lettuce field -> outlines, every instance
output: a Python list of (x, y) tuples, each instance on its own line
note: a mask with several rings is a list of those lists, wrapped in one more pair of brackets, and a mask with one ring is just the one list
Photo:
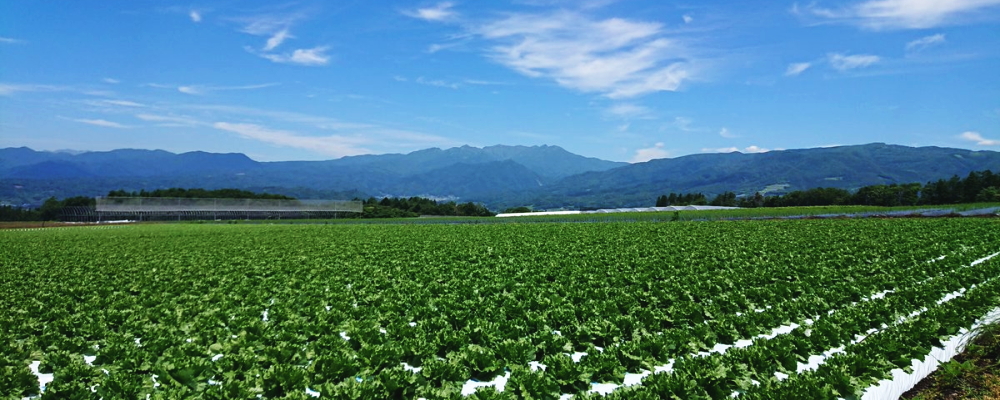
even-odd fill
[(784, 221), (547, 223), (478, 225), (143, 225), (112, 229), (68, 228), (28, 231), (0, 231), (0, 398), (149, 399), (248, 399), (531, 398), (726, 399), (853, 398), (899, 367), (905, 369), (1000, 303), (1000, 222), (988, 219), (865, 219)]

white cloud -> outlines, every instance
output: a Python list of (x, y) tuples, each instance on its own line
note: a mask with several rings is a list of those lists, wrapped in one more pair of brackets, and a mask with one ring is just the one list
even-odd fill
[(452, 10), (454, 4), (450, 2), (441, 2), (433, 7), (423, 8), (412, 10), (403, 11), (403, 14), (415, 18), (431, 21), (442, 21), (450, 19), (456, 16), (456, 12)]
[(693, 21), (693, 17), (692, 17), (689, 15), (686, 14), (682, 16), (684, 23), (690, 23)]
[(646, 162), (655, 159), (666, 158), (670, 156), (669, 151), (664, 148), (666, 146), (661, 142), (657, 142), (653, 147), (637, 149), (630, 161), (632, 163)]
[[(308, 49), (296, 49), (290, 54), (278, 54), (256, 53), (261, 57), (277, 63), (296, 64), (306, 66), (320, 66), (329, 64), (330, 56), (326, 54), (328, 46), (321, 46)], [(252, 49), (247, 49), (252, 52)]]
[(328, 64), (329, 56), (325, 54), (328, 46), (318, 46), (311, 48), (293, 50), (291, 53), (277, 54), (271, 52), (279, 47), (289, 39), (297, 38), (291, 32), (291, 27), (307, 16), (304, 12), (260, 15), (236, 19), (245, 25), (240, 31), (248, 34), (267, 37), (265, 43), (259, 52), (248, 46), (244, 47), (247, 51), (274, 62), (313, 66)]
[(803, 62), (801, 63), (795, 63), (789, 64), (785, 72), (785, 76), (796, 76), (800, 74), (812, 66), (811, 62)]
[(595, 92), (611, 98), (628, 98), (659, 91), (674, 91), (695, 75), (692, 65), (679, 42), (665, 37), (662, 24), (615, 18), (597, 20), (572, 12), (563, 11), (550, 14), (518, 14), (477, 27), (473, 31), (485, 39), (499, 43), (490, 49), (493, 60), (526, 76), (551, 79), (562, 86), (584, 92)]
[(279, 85), (279, 83), (270, 83), (249, 85), (233, 86), (196, 85), (186, 85), (176, 86), (152, 83), (145, 85), (151, 87), (160, 88), (175, 89), (182, 93), (193, 95), (204, 95), (212, 92), (219, 91), (248, 90), (262, 89)]
[(739, 148), (732, 146), (734, 147), (712, 148), (702, 148), (701, 150), (702, 152), (711, 153), (727, 153), (738, 152)]
[(282, 14), (267, 14), (245, 17), (236, 19), (236, 21), (241, 22), (243, 26), (240, 31), (251, 35), (272, 37), (279, 32), (284, 30), (288, 30), (296, 23), (306, 16), (301, 13), (286, 13)]
[(267, 41), (262, 51), (270, 51), (276, 48), (282, 44), (286, 39), (295, 37), (289, 33), (288, 29), (282, 29), (271, 36)]
[(704, 148), (700, 151), (708, 153), (730, 153), (734, 152), (751, 153), (764, 153), (770, 151), (770, 149), (762, 148), (756, 145), (752, 145), (742, 149), (742, 150), (734, 146), (730, 147), (716, 148)]
[(358, 146), (366, 142), (365, 138), (336, 135), (326, 136), (304, 136), (292, 132), (267, 128), (256, 124), (242, 123), (216, 122), (212, 126), (217, 129), (234, 133), (242, 137), (280, 146), (304, 149), (331, 156), (338, 157), (372, 153), (368, 149)]
[(465, 79), (461, 82), (472, 85), (490, 86), (503, 85), (507, 85), (508, 83), (500, 81), (494, 81), (475, 79)]
[(651, 116), (651, 110), (647, 107), (630, 103), (620, 103), (612, 106), (606, 110), (607, 113), (616, 117), (629, 119), (630, 118), (647, 118)]
[(128, 126), (120, 124), (115, 122), (109, 121), (102, 119), (73, 119), (73, 121), (96, 126), (123, 129), (129, 128)]
[(724, 127), (719, 131), (719, 135), (724, 138), (737, 138), (738, 136), (734, 134), (733, 134), (726, 128)]
[(169, 116), (141, 113), (143, 114), (136, 114), (134, 118), (149, 122), (155, 122), (160, 123), (159, 126), (172, 127), (189, 127), (193, 126), (204, 125), (204, 123), (194, 118), (183, 116)]
[(940, 33), (938, 34), (928, 36), (908, 42), (904, 48), (908, 51), (919, 51), (925, 48), (938, 44), (945, 42), (945, 35)]
[(459, 84), (442, 80), (427, 79), (421, 76), (421, 77), (416, 78), (414, 82), (425, 85), (440, 87), (455, 89), (459, 88)]
[(117, 84), (121, 82), (121, 81), (116, 79), (110, 78), (103, 78), (102, 81), (106, 83), (113, 84)]
[(676, 128), (684, 132), (693, 132), (701, 130), (692, 127), (693, 121), (692, 119), (685, 117), (675, 117), (673, 124)]
[(196, 95), (203, 94), (204, 92), (200, 90), (197, 86), (180, 86), (176, 89), (182, 93)]
[(139, 108), (146, 107), (146, 105), (131, 101), (123, 100), (101, 100), (100, 102), (105, 104), (112, 105), (128, 107), (134, 107)]
[(838, 53), (832, 53), (828, 55), (827, 59), (831, 66), (835, 69), (842, 72), (853, 69), (867, 67), (880, 61), (880, 57), (873, 55), (857, 54), (859, 55), (846, 55)]
[(0, 43), (11, 44), (18, 44), (25, 43), (23, 40), (5, 37), (0, 37)]
[(968, 131), (963, 133), (959, 136), (962, 139), (969, 141), (975, 142), (976, 145), (983, 146), (1000, 146), (1000, 140), (991, 139), (987, 139), (983, 137), (980, 133), (972, 131)]
[[(833, 21), (854, 24), (867, 29), (879, 30), (888, 29), (923, 29), (962, 23), (982, 13), (984, 9), (1000, 5), (1000, 0), (867, 0), (844, 8), (836, 9), (821, 8), (813, 5), (807, 6), (805, 10), (813, 15)], [(792, 10), (798, 10), (797, 6)]]
[(0, 83), (0, 96), (11, 96), (19, 92), (44, 92), (67, 91), (71, 89), (67, 87), (51, 85), (37, 84), (10, 84)]
[(192, 10), (189, 12), (189, 16), (192, 21), (197, 23), (202, 21), (202, 16), (200, 12), (196, 10)]

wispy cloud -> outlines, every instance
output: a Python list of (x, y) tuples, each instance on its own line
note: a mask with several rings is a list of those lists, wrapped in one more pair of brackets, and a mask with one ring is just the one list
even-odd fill
[[(316, 143), (317, 138), (324, 138), (322, 144), (337, 139), (336, 143), (353, 143), (357, 148), (402, 151), (410, 151), (430, 147), (451, 146), (463, 144), (441, 136), (372, 123), (345, 121), (333, 118), (292, 112), (247, 107), (223, 105), (185, 105), (178, 107), (177, 114), (165, 115), (146, 115), (136, 117), (144, 120), (168, 123), (200, 125), (213, 127), (220, 120), (230, 124), (241, 125), (251, 124), (259, 127), (261, 131), (273, 131), (289, 133), (293, 136), (301, 136), (307, 138), (302, 140), (280, 136), (256, 136), (263, 140), (267, 137), (287, 139), (287, 143), (309, 144), (314, 147), (296, 146), (289, 146), (306, 149), (331, 149)], [(317, 151), (326, 155), (338, 155), (328, 151)], [(252, 132), (252, 128), (242, 127), (245, 132)], [(283, 129), (271, 129), (278, 125)], [(329, 136), (331, 132), (336, 134)]]
[(243, 47), (249, 52), (272, 62), (308, 66), (321, 66), (329, 63), (330, 57), (327, 53), (329, 46), (321, 45), (309, 48), (299, 48), (289, 52), (277, 53), (273, 52), (290, 39), (297, 38), (291, 32), (293, 26), (309, 16), (304, 10), (296, 12), (278, 12), (251, 16), (235, 19), (243, 25), (240, 31), (251, 35), (268, 37), (263, 46), (258, 50), (250, 46)]
[(793, 63), (788, 66), (785, 73), (785, 76), (796, 76), (800, 74), (811, 67), (813, 65), (809, 62), (803, 62), (799, 63)]
[(719, 132), (719, 136), (720, 136), (724, 138), (738, 138), (739, 136), (732, 133), (725, 127), (723, 127)]
[(196, 95), (202, 95), (217, 91), (251, 90), (273, 87), (279, 85), (278, 83), (267, 83), (263, 84), (248, 85), (236, 86), (222, 86), (200, 85), (194, 85), (178, 86), (177, 90), (182, 93)]
[(702, 129), (693, 127), (693, 123), (694, 121), (690, 118), (684, 117), (675, 117), (672, 126), (677, 129), (684, 132), (695, 132), (702, 131)]
[(201, 121), (192, 117), (184, 116), (164, 115), (141, 113), (133, 116), (136, 118), (143, 121), (158, 123), (158, 126), (165, 127), (189, 127), (201, 125), (206, 125)]
[(651, 110), (647, 107), (630, 103), (619, 103), (607, 108), (606, 113), (612, 116), (619, 118), (631, 119), (634, 118), (648, 118), (652, 115)]
[(108, 105), (127, 107), (140, 108), (148, 107), (143, 104), (131, 101), (125, 100), (112, 100), (107, 99), (103, 100), (99, 100), (100, 103)]
[(963, 133), (959, 136), (961, 139), (973, 142), (977, 145), (982, 146), (1000, 146), (1000, 140), (992, 139), (986, 139), (978, 132), (968, 131)]
[(734, 146), (733, 147), (713, 148), (704, 148), (700, 151), (707, 153), (730, 153), (734, 152), (751, 153), (764, 153), (770, 151), (770, 149), (763, 148), (755, 145), (751, 145), (742, 149)]
[(252, 48), (247, 48), (248, 51), (268, 60), (278, 63), (293, 64), (307, 66), (320, 66), (327, 65), (331, 57), (326, 52), (330, 49), (326, 46), (321, 46), (308, 49), (297, 49), (290, 53), (279, 54), (254, 52)]
[(650, 147), (637, 149), (630, 161), (632, 163), (646, 162), (655, 159), (666, 158), (670, 156), (670, 152), (665, 149), (665, 143), (659, 142)]
[(102, 119), (70, 119), (72, 120), (81, 123), (102, 127), (105, 127), (121, 129), (126, 129), (130, 127), (119, 123), (106, 120)]
[(338, 157), (371, 153), (368, 149), (360, 146), (366, 142), (364, 138), (337, 135), (323, 136), (308, 136), (285, 130), (271, 129), (260, 125), (247, 123), (217, 122), (211, 125), (216, 129), (235, 133), (242, 137), (280, 146), (304, 149), (331, 156)]
[(276, 48), (282, 44), (285, 40), (289, 38), (293, 38), (293, 36), (289, 33), (288, 29), (283, 29), (273, 34), (267, 41), (262, 51), (270, 51)]
[(908, 51), (919, 51), (925, 48), (942, 43), (946, 41), (945, 35), (940, 33), (928, 36), (908, 42), (904, 48)]
[(442, 80), (432, 79), (427, 79), (421, 76), (415, 79), (414, 82), (425, 85), (431, 86), (448, 88), (452, 89), (456, 89), (460, 87), (459, 83), (450, 82)]
[(674, 91), (695, 75), (695, 69), (680, 42), (666, 37), (662, 24), (616, 18), (597, 20), (575, 12), (561, 11), (548, 14), (515, 14), (474, 28), (474, 33), (497, 44), (490, 48), (490, 57), (498, 63), (530, 77), (551, 79), (562, 86), (584, 92), (599, 93), (610, 98), (627, 98), (660, 91)]
[(693, 17), (687, 14), (686, 14), (682, 16), (683, 21), (687, 24), (693, 22)]
[(837, 8), (826, 8), (818, 6), (814, 3), (804, 7), (793, 6), (793, 12), (805, 13), (829, 21), (853, 24), (867, 29), (878, 30), (903, 29), (924, 29), (947, 25), (953, 25), (973, 21), (986, 9), (1000, 5), (1000, 0), (868, 0)]
[(243, 17), (235, 20), (244, 24), (240, 31), (255, 36), (263, 36), (268, 38), (263, 47), (264, 51), (269, 51), (277, 47), (286, 39), (290, 37), (290, 30), (294, 24), (305, 18), (305, 14), (301, 12), (296, 12), (292, 13), (272, 13)]
[(163, 89), (174, 89), (182, 93), (193, 95), (204, 95), (219, 91), (227, 91), (250, 90), (261, 89), (281, 85), (278, 83), (270, 83), (247, 85), (229, 86), (207, 85), (177, 85), (154, 83), (147, 83), (142, 86), (146, 86)]
[(191, 10), (188, 15), (192, 21), (197, 23), (202, 21), (202, 13), (197, 10)]
[(852, 55), (846, 55), (839, 53), (831, 53), (826, 57), (831, 66), (835, 69), (842, 72), (853, 69), (867, 67), (880, 61), (880, 57), (873, 55), (862, 54)]
[(121, 82), (120, 80), (111, 78), (103, 78), (102, 81), (106, 83), (113, 84), (117, 84)]
[(47, 85), (42, 85), (30, 83), (25, 84), (13, 83), (0, 83), (0, 96), (12, 96), (17, 93), (26, 92), (28, 93), (33, 92), (61, 92), (70, 90), (70, 88), (65, 86)]
[(0, 37), (0, 43), (7, 44), (21, 44), (26, 42), (23, 40), (12, 38), (4, 37)]
[(458, 14), (452, 10), (454, 3), (448, 2), (442, 2), (432, 7), (420, 8), (413, 10), (406, 10), (402, 11), (402, 14), (415, 18), (431, 21), (442, 21), (452, 19)]

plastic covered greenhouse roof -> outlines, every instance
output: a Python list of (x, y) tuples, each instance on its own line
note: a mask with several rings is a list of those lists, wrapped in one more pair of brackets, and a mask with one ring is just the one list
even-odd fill
[(502, 213), (495, 216), (500, 217), (539, 216), (542, 215), (562, 215), (585, 214), (620, 213), (637, 212), (659, 212), (682, 211), (717, 210), (737, 209), (739, 207), (709, 206), (690, 205), (688, 206), (648, 207), (622, 208), (603, 209), (583, 211), (551, 211), (518, 213)]

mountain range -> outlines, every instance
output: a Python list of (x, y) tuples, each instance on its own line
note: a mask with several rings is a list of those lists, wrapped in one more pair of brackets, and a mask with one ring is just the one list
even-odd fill
[(233, 188), (284, 194), (302, 198), (339, 198), (395, 196), (413, 196), (480, 202), (496, 209), (527, 204), (536, 208), (650, 206), (660, 194), (698, 192), (711, 196), (728, 190), (745, 195), (760, 191), (781, 192), (819, 187), (853, 189), (868, 185), (930, 181), (987, 169), (1000, 172), (1000, 152), (933, 147), (913, 147), (874, 143), (862, 145), (776, 151), (755, 154), (731, 153), (698, 154), (631, 164), (578, 156), (557, 146), (507, 146), (432, 148), (405, 154), (365, 155), (322, 161), (257, 162), (242, 154), (194, 152), (177, 154), (161, 150), (126, 149), (101, 152), (43, 152), (24, 147), (0, 149), (0, 202), (8, 204), (38, 204), (48, 197), (99, 196), (116, 189), (134, 190), (176, 187), (216, 189)]

